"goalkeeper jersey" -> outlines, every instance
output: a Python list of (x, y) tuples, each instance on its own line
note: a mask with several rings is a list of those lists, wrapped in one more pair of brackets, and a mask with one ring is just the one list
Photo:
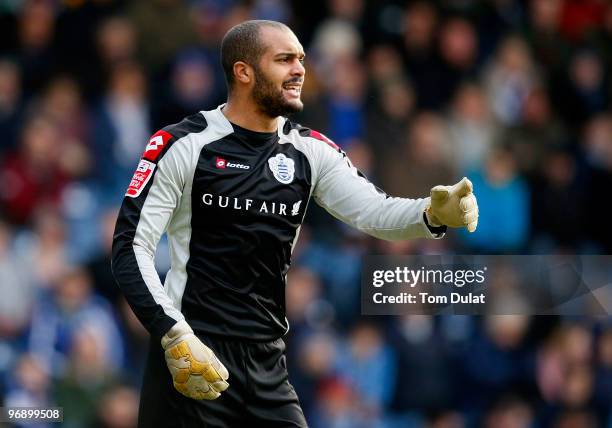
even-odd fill
[[(126, 192), (119, 214), (113, 239), (112, 260), (113, 273), (128, 302), (139, 319), (152, 335), (161, 337), (179, 320), (186, 319), (196, 333), (257, 341), (273, 340), (285, 334), (289, 328), (285, 313), (285, 284), (294, 246), (311, 197), (335, 217), (369, 234), (382, 239), (441, 238), (446, 228), (430, 228), (425, 223), (423, 214), (429, 199), (408, 199), (389, 197), (368, 181), (351, 163), (344, 152), (325, 136), (281, 117), (277, 132), (265, 133), (250, 131), (229, 122), (219, 107), (211, 111), (202, 111), (155, 133), (148, 143)], [(157, 245), (163, 233), (167, 233), (171, 264), (163, 285), (153, 265)]]

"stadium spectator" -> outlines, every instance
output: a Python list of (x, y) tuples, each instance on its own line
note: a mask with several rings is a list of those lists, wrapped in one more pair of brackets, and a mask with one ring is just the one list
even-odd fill
[[(65, 1), (4, 1), (0, 6), (0, 375), (1, 405), (66, 405), (65, 426), (135, 427), (138, 386), (148, 337), (113, 283), (108, 262), (112, 219), (151, 131), (224, 99), (223, 73), (216, 50), (228, 27), (248, 18), (276, 18), (295, 28), (306, 49), (306, 80), (301, 94), (306, 107), (295, 119), (337, 140), (362, 172), (392, 195), (413, 197), (428, 192), (433, 182), (453, 182), (463, 172), (472, 178), (481, 209), (478, 234), (451, 234), (443, 241), (382, 243), (348, 231), (312, 204), (294, 252), (286, 299), (291, 328), (287, 336), (289, 372), (311, 427), (383, 427), (473, 428), (524, 427), (584, 428), (612, 426), (612, 340), (609, 317), (538, 317), (480, 318), (454, 315), (381, 318), (381, 327), (363, 327), (360, 312), (360, 269), (363, 255), (564, 253), (611, 254), (612, 230), (600, 221), (612, 208), (607, 195), (612, 187), (612, 4), (603, 0), (406, 1), (318, 0), (307, 1), (135, 0)], [(492, 282), (495, 309), (531, 310), (529, 296), (515, 294), (522, 273), (508, 264)], [(563, 298), (568, 282), (552, 276), (530, 285), (535, 294), (550, 287), (552, 300)], [(600, 312), (610, 308), (608, 286), (595, 290)], [(162, 241), (157, 259), (162, 276), (168, 264), (168, 249)], [(391, 380), (385, 385), (363, 374), (367, 369)], [(572, 310), (588, 308), (572, 301)]]

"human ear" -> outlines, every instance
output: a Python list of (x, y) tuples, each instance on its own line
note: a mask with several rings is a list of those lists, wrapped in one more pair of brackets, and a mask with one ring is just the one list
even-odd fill
[(233, 64), (233, 71), (236, 81), (247, 84), (251, 82), (253, 74), (252, 67), (243, 61), (239, 61)]

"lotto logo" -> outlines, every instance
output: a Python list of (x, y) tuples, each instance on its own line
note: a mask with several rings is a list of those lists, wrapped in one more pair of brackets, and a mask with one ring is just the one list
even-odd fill
[(250, 169), (250, 166), (238, 163), (234, 163), (226, 161), (224, 158), (216, 157), (215, 161), (215, 165), (217, 169), (234, 168), (247, 170)]
[(215, 163), (217, 169), (224, 169), (226, 168), (227, 162), (225, 159), (218, 157), (217, 156)]
[(146, 159), (150, 161), (156, 161), (159, 156), (164, 148), (172, 137), (170, 134), (162, 130), (160, 130), (152, 136), (144, 151), (143, 156)]
[(160, 147), (164, 145), (164, 141), (162, 136), (161, 135), (157, 135), (157, 136), (151, 138), (148, 145), (146, 146), (145, 151), (154, 151), (158, 149)]

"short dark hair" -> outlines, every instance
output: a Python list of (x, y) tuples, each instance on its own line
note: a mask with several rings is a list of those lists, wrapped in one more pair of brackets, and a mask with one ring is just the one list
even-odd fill
[(261, 42), (260, 33), (260, 29), (265, 26), (273, 27), (279, 29), (290, 30), (285, 24), (276, 21), (266, 20), (250, 20), (241, 23), (231, 28), (224, 36), (221, 43), (221, 62), (225, 74), (228, 91), (231, 91), (234, 82), (233, 65), (239, 61), (243, 61), (255, 67), (256, 67), (261, 57), (266, 50), (266, 46)]

